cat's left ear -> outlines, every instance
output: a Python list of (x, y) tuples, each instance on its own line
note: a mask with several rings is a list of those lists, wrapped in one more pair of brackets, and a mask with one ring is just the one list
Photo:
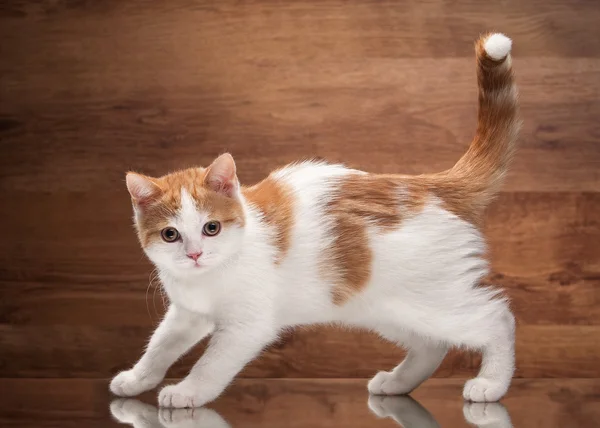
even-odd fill
[(235, 197), (238, 195), (239, 187), (239, 182), (236, 173), (236, 166), (233, 158), (228, 152), (220, 156), (208, 167), (204, 181), (205, 185), (212, 190), (230, 197)]

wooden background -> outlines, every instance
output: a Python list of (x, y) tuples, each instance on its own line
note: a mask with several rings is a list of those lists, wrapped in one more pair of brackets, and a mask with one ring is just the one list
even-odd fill
[[(521, 91), (524, 126), (519, 154), (501, 196), (489, 211), (486, 232), (490, 239), (494, 274), (490, 280), (507, 288), (518, 319), (517, 353), (518, 377), (600, 377), (600, 6), (596, 0), (506, 0), (499, 2), (432, 0), (387, 1), (375, 0), (223, 1), (7, 0), (0, 5), (0, 240), (0, 377), (107, 377), (133, 363), (164, 308), (159, 294), (148, 288), (151, 265), (144, 259), (131, 226), (130, 205), (123, 173), (131, 168), (151, 174), (208, 162), (226, 149), (234, 153), (243, 183), (253, 183), (278, 166), (298, 158), (318, 156), (376, 172), (428, 173), (450, 167), (465, 151), (475, 129), (476, 93), (473, 42), (484, 30), (502, 30), (514, 39), (514, 62)], [(244, 371), (247, 377), (366, 377), (399, 362), (402, 352), (370, 335), (320, 328), (292, 334)], [(453, 352), (436, 375), (465, 377), (474, 373), (478, 357)], [(184, 375), (198, 349), (171, 370), (171, 376)]]

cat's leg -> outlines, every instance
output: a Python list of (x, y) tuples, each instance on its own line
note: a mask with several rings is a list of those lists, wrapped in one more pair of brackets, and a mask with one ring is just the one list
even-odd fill
[(476, 402), (492, 402), (497, 401), (506, 393), (511, 382), (514, 371), (514, 346), (515, 324), (514, 318), (507, 304), (502, 302), (500, 311), (494, 316), (490, 316), (486, 321), (482, 321), (480, 325), (473, 325), (469, 327), (472, 332), (481, 334), (479, 347), (476, 339), (474, 344), (471, 343), (471, 336), (464, 344), (482, 349), (482, 366), (477, 377), (468, 381), (465, 385), (463, 395), (466, 400)]
[[(440, 304), (436, 304), (437, 295), (425, 296), (425, 300), (418, 305), (414, 304), (406, 305), (406, 301), (399, 301), (397, 307), (404, 307), (398, 319), (397, 330), (411, 333), (411, 340), (399, 339), (410, 348), (406, 361), (392, 371), (379, 373), (369, 384), (369, 390), (375, 394), (400, 394), (409, 392), (434, 372), (445, 355), (446, 347), (437, 344), (460, 347), (482, 351), (482, 367), (478, 376), (466, 383), (463, 393), (465, 400), (477, 402), (491, 402), (499, 400), (508, 390), (514, 370), (514, 344), (515, 322), (507, 302), (498, 297), (498, 292), (490, 288), (456, 286), (450, 289), (454, 292)], [(412, 337), (423, 339), (423, 344), (413, 343)], [(393, 340), (388, 331), (381, 333), (386, 337)]]
[(132, 369), (120, 373), (111, 381), (110, 390), (115, 394), (121, 396), (132, 396), (153, 388), (161, 382), (170, 366), (183, 354), (202, 339), (213, 331), (215, 325), (202, 316), (178, 307), (171, 305), (162, 321), (151, 337), (149, 344), (145, 353)]
[(199, 407), (217, 398), (243, 367), (257, 356), (269, 344), (276, 339), (276, 332), (272, 322), (246, 320), (243, 322), (239, 322), (226, 325), (219, 325), (212, 337), (208, 347), (204, 354), (194, 366), (188, 376), (178, 384), (166, 386), (159, 393), (159, 405), (163, 407), (173, 407), (177, 408), (192, 407)]
[[(368, 383), (368, 389), (371, 394), (380, 395), (401, 395), (409, 393), (430, 377), (439, 366), (446, 354), (448, 349), (445, 344), (432, 342), (417, 338), (405, 339), (402, 339), (403, 344), (409, 348), (408, 352), (404, 360), (395, 368), (391, 372), (381, 371)], [(393, 340), (393, 336), (382, 331), (384, 337)]]
[[(477, 377), (468, 381), (465, 385), (463, 395), (466, 400), (477, 402), (497, 402), (508, 390), (514, 370), (514, 345), (515, 321), (506, 301), (498, 297), (498, 293), (494, 289), (479, 287), (460, 290), (456, 286), (456, 295), (453, 299), (446, 299), (443, 305), (438, 305), (433, 311), (430, 307), (427, 312), (413, 314), (409, 325), (418, 336), (431, 338), (432, 341), (442, 342), (454, 346), (482, 351), (482, 367)], [(420, 323), (415, 321), (426, 318), (428, 323)]]

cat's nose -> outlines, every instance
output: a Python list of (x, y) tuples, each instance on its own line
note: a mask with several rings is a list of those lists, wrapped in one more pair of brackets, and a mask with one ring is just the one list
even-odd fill
[(202, 252), (198, 252), (194, 253), (189, 253), (188, 252), (187, 257), (196, 261), (199, 259), (202, 254)]

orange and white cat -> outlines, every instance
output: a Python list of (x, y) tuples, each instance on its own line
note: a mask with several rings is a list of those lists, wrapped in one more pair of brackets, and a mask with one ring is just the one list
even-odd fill
[(116, 395), (131, 396), (153, 388), (161, 382), (168, 368), (182, 355), (207, 335), (212, 335), (207, 350), (184, 380), (159, 391), (159, 405), (173, 407), (199, 407), (219, 396), (241, 369), (277, 338), (281, 330), (300, 325), (334, 323), (371, 330), (409, 350), (404, 361), (393, 370), (379, 372), (367, 385), (373, 395), (407, 394), (429, 377), (436, 369), (451, 346), (482, 351), (483, 359), (480, 374), (465, 384), (463, 397), (472, 401), (497, 401), (507, 392), (514, 370), (514, 319), (506, 300), (498, 290), (479, 284), (488, 271), (485, 240), (480, 230), (484, 210), (497, 192), (513, 153), (519, 128), (516, 88), (511, 67), (511, 40), (499, 33), (482, 37), (476, 44), (479, 102), (477, 134), (467, 152), (450, 171), (418, 176), (372, 174), (322, 162), (301, 162), (281, 168), (253, 187), (240, 186), (233, 157), (225, 153), (208, 166), (179, 171), (156, 179), (129, 172), (126, 182), (133, 201), (137, 231), (144, 251), (157, 268), (171, 305), (143, 355), (133, 368), (117, 375), (109, 386)]

